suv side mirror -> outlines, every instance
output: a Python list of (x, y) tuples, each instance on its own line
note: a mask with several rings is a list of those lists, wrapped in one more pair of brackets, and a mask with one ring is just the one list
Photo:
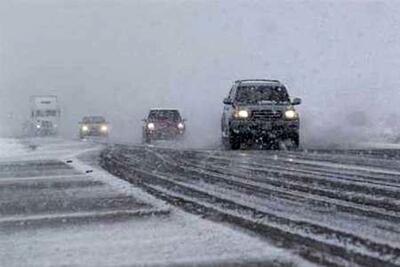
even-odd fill
[(302, 101), (301, 98), (294, 98), (291, 103), (293, 105), (300, 105)]
[(233, 103), (231, 99), (229, 98), (225, 98), (223, 101), (224, 104), (227, 105), (232, 105)]

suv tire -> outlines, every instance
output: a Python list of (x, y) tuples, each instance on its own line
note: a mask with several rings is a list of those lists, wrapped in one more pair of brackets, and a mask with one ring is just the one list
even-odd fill
[(299, 136), (300, 135), (296, 134), (292, 137), (292, 140), (294, 144), (293, 148), (295, 149), (299, 148), (300, 140)]
[(235, 150), (236, 150), (240, 149), (241, 145), (240, 138), (237, 136), (231, 133), (229, 140), (229, 145), (230, 149)]

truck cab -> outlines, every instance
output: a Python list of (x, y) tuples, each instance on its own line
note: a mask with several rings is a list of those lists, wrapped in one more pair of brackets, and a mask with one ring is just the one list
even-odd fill
[(41, 96), (31, 96), (30, 101), (30, 109), (31, 113), (30, 124), (30, 131), (32, 135), (37, 136), (55, 135), (58, 134), (58, 130), (60, 119), (60, 114), (61, 114), (59, 105), (58, 100), (56, 96), (46, 95)]

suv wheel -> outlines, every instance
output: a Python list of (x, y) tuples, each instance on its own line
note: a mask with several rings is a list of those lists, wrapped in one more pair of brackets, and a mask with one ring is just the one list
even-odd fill
[(297, 148), (295, 149), (299, 148), (300, 143), (300, 139), (298, 133), (296, 136), (292, 137), (292, 140), (294, 144), (294, 148)]
[(227, 137), (223, 137), (221, 138), (222, 142), (222, 145), (224, 149), (228, 149), (230, 148), (229, 139)]
[(233, 134), (232, 133), (229, 139), (229, 143), (230, 149), (235, 150), (241, 149), (240, 148), (241, 144), (240, 140), (241, 139)]

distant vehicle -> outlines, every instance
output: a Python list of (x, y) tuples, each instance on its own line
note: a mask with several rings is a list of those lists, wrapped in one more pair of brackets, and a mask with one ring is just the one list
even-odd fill
[(145, 143), (149, 143), (153, 140), (166, 139), (179, 139), (183, 137), (186, 129), (185, 120), (181, 116), (179, 110), (175, 109), (151, 109), (146, 119), (143, 119), (145, 123), (143, 127), (143, 140)]
[(270, 148), (279, 148), (283, 143), (288, 148), (298, 148), (300, 141), (299, 131), (300, 125), (299, 113), (293, 107), (302, 103), (300, 98), (295, 98), (291, 101), (286, 88), (280, 81), (274, 80), (264, 80), (256, 79), (254, 80), (239, 80), (234, 83), (229, 93), (228, 97), (223, 100), (224, 108), (221, 122), (222, 134), (222, 141), (226, 148), (233, 149), (239, 149), (242, 143), (257, 143)]
[(100, 116), (85, 116), (79, 124), (79, 135), (80, 139), (82, 139), (88, 137), (107, 137), (109, 136), (110, 128), (109, 124), (104, 117)]
[(30, 96), (30, 106), (31, 116), (29, 126), (31, 135), (37, 136), (54, 135), (58, 134), (58, 130), (60, 119), (61, 114), (57, 96), (47, 95), (42, 95), (38, 96)]

